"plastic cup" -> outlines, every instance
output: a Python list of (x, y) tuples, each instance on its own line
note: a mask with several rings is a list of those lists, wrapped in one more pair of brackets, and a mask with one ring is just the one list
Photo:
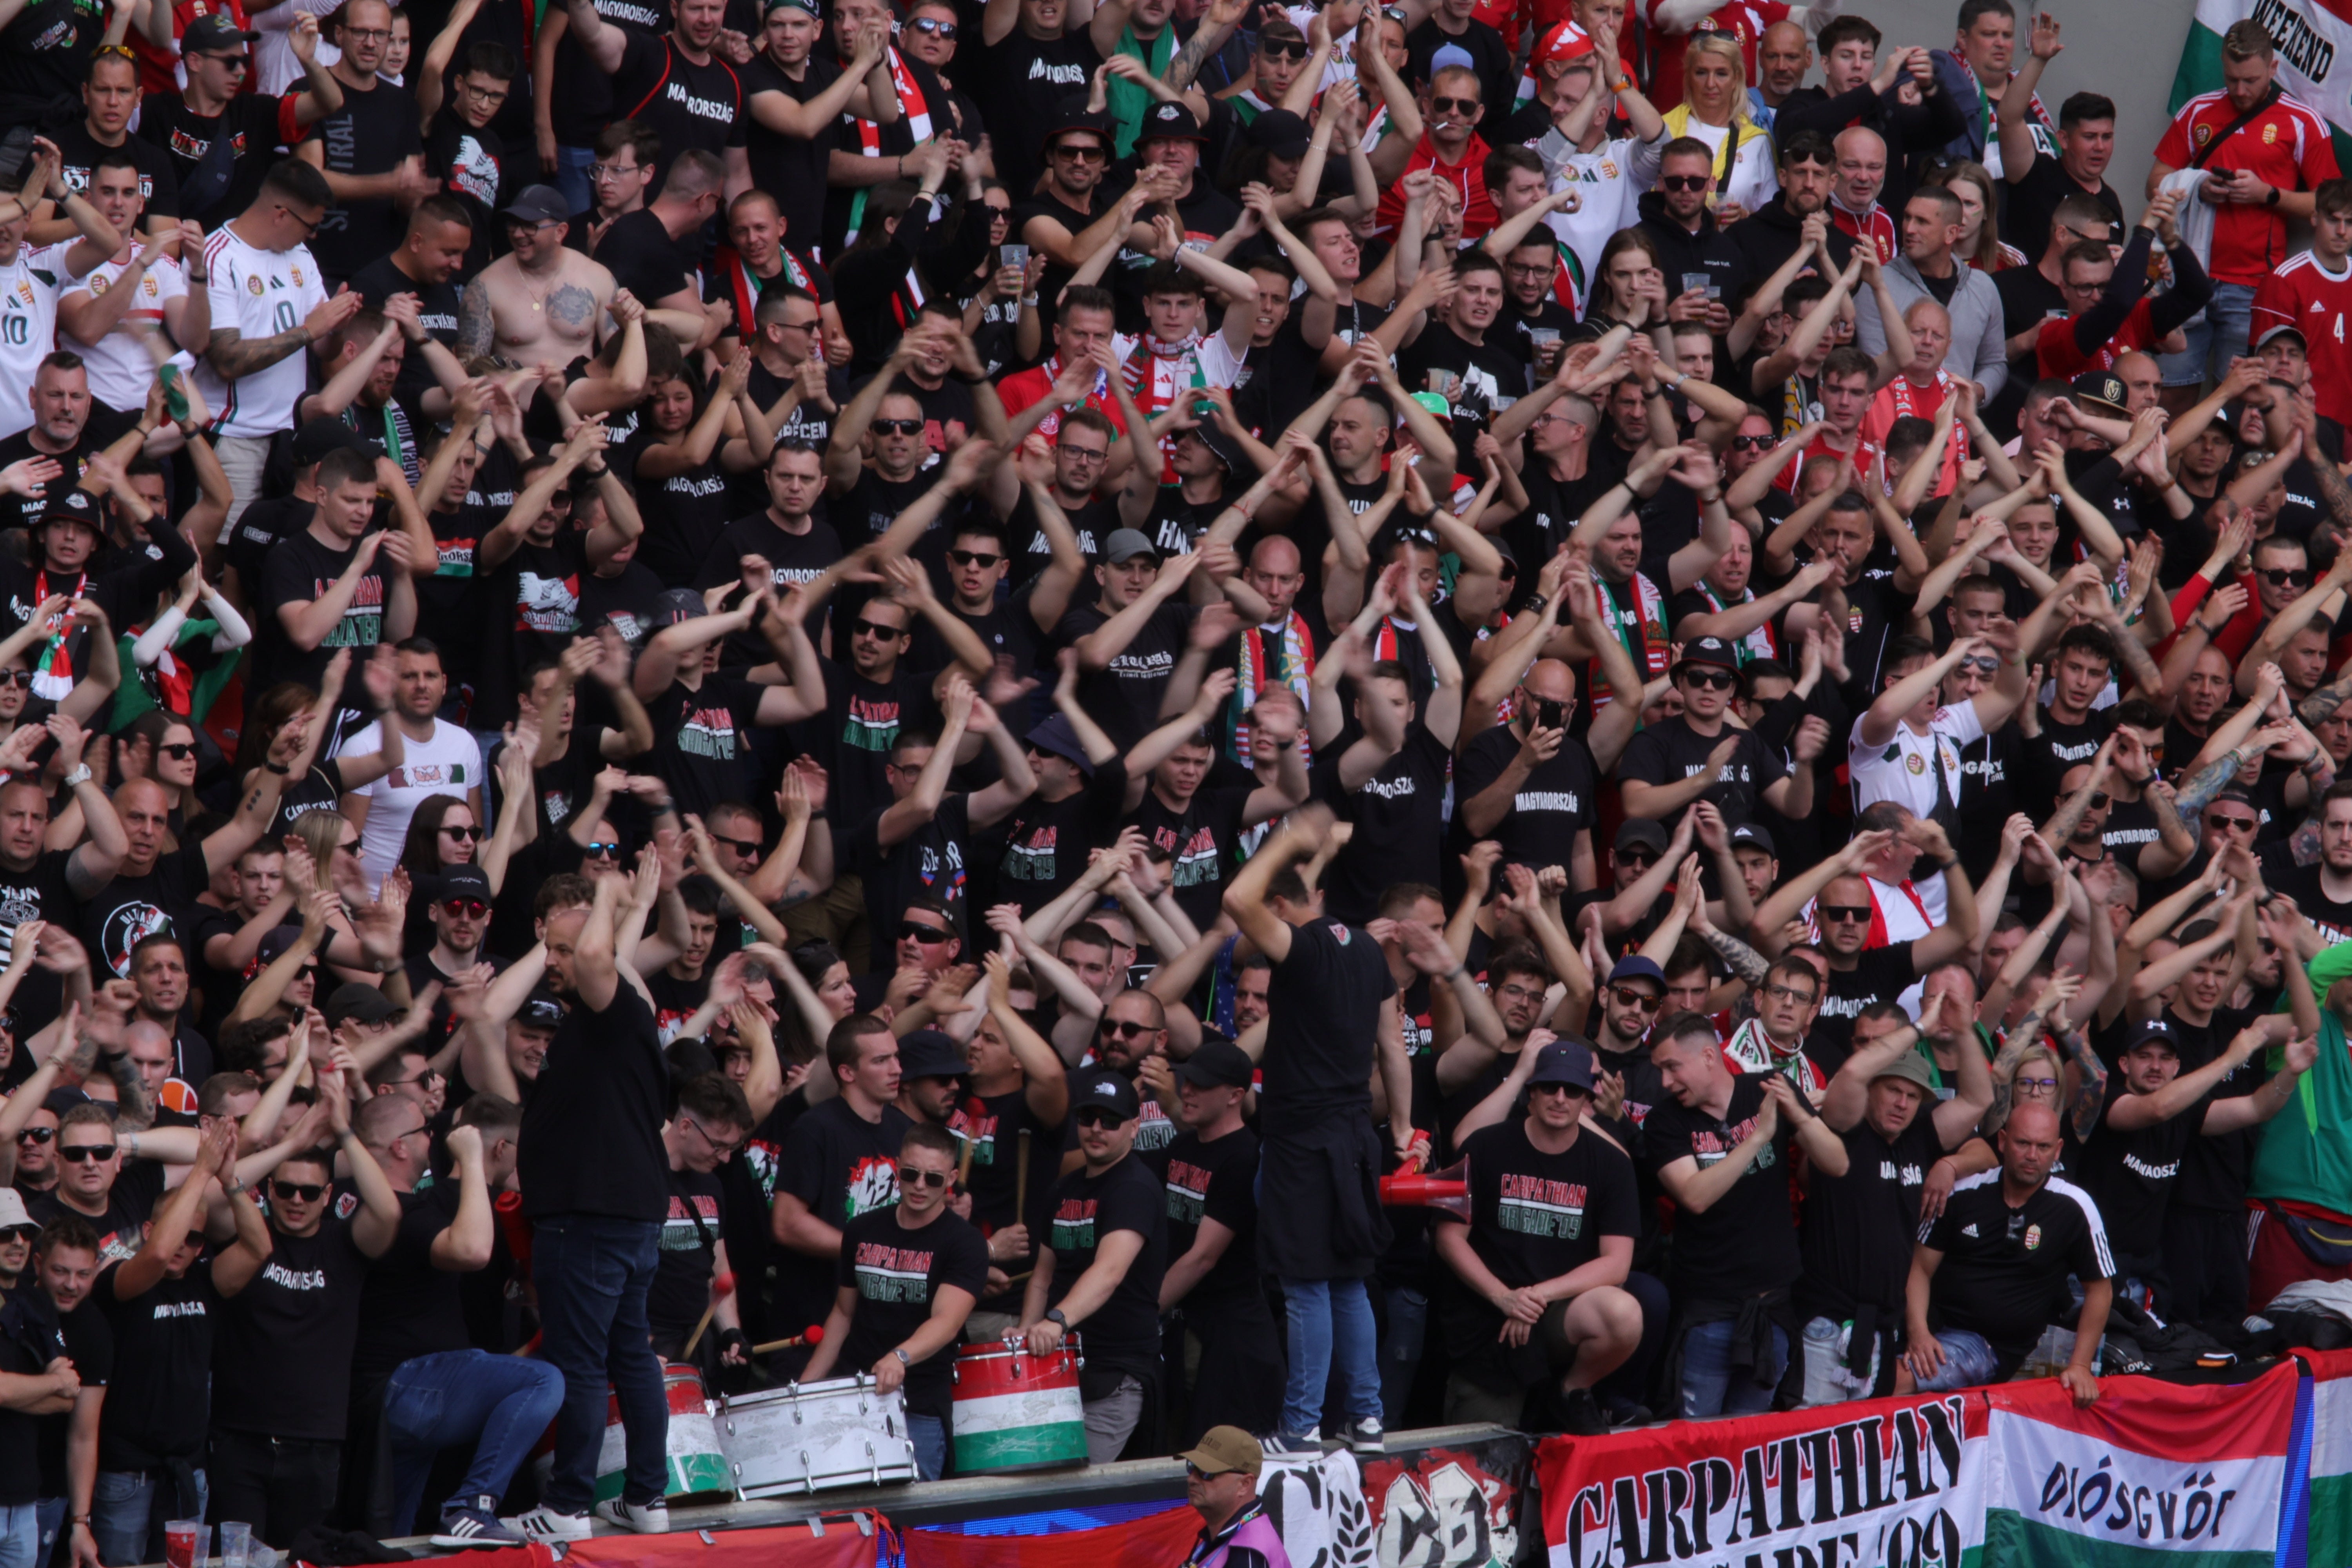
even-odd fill
[(224, 1521), (219, 1527), (219, 1554), (223, 1568), (247, 1568), (251, 1541), (251, 1525), (243, 1521)]
[(1560, 333), (1558, 328), (1536, 327), (1528, 329), (1531, 344), (1538, 349), (1543, 349), (1559, 341)]
[(1003, 266), (1026, 268), (1032, 250), (1024, 244), (1006, 244), (999, 247)]
[(196, 1568), (208, 1555), (210, 1528), (198, 1520), (166, 1521), (165, 1529), (165, 1561), (168, 1568)]
[(1710, 275), (1705, 272), (1681, 274), (1683, 291), (1706, 293), (1710, 288)]

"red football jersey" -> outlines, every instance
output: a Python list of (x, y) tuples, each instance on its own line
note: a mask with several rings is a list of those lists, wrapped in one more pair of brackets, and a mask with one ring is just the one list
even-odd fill
[[(2328, 128), (2314, 110), (2283, 94), (2221, 144), (2201, 166), (2210, 174), (2248, 169), (2268, 184), (2285, 191), (2307, 191), (2339, 174)], [(2289, 255), (2287, 219), (2275, 208), (2243, 202), (2216, 205), (2208, 274), (2217, 282), (2257, 286)], [(2154, 153), (2157, 161), (2175, 170), (2186, 167), (2239, 117), (2225, 95), (2215, 91), (2191, 100), (2169, 125)]]
[(2305, 252), (2282, 265), (2264, 280), (2252, 304), (2252, 338), (2256, 343), (2270, 328), (2283, 325), (2296, 328), (2305, 339), (2318, 413), (2342, 423), (2352, 423), (2352, 354), (2347, 348), (2347, 315), (2352, 313), (2352, 263), (2341, 274), (2328, 275), (2314, 252)]

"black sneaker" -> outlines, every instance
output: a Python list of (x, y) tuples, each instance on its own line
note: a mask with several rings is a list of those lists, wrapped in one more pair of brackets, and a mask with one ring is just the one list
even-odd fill
[(1569, 1435), (1580, 1436), (1607, 1435), (1611, 1429), (1610, 1422), (1601, 1410), (1590, 1388), (1579, 1387), (1567, 1390), (1562, 1398), (1563, 1419), (1562, 1431)]

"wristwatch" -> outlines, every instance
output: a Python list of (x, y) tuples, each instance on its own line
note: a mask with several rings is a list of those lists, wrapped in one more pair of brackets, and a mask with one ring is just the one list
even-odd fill
[(1045, 1315), (1045, 1321), (1054, 1323), (1057, 1327), (1066, 1331), (1068, 1327), (1067, 1321), (1062, 1310), (1057, 1307), (1047, 1311)]
[(67, 788), (72, 789), (90, 781), (93, 775), (91, 768), (86, 762), (78, 765), (64, 776), (63, 782)]
[(892, 1353), (898, 1356), (903, 1365), (911, 1368), (911, 1358), (903, 1347), (894, 1347)]

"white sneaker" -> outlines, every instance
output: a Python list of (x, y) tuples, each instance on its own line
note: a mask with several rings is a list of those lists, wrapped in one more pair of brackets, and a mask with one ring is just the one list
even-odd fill
[(1349, 1446), (1357, 1455), (1385, 1453), (1385, 1435), (1381, 1422), (1376, 1416), (1366, 1416), (1350, 1425), (1348, 1430)]
[(670, 1529), (667, 1498), (656, 1498), (647, 1504), (633, 1505), (621, 1499), (615, 1499), (598, 1504), (594, 1510), (596, 1516), (614, 1525), (639, 1534), (667, 1534)]
[(532, 1542), (572, 1542), (592, 1539), (593, 1534), (593, 1521), (588, 1513), (569, 1513), (542, 1505), (525, 1513), (500, 1521)]

